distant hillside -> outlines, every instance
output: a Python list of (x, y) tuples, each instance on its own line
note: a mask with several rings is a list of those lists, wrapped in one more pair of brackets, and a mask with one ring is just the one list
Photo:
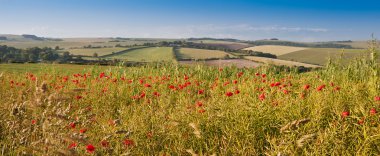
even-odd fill
[(317, 42), (319, 43), (313, 42), (308, 43), (304, 42), (297, 42), (278, 40), (257, 40), (255, 41), (249, 41), (245, 42), (256, 46), (265, 45), (279, 45), (286, 46), (301, 47), (320, 48), (341, 48), (350, 49), (354, 49), (351, 45), (339, 44), (331, 42)]
[(242, 40), (229, 38), (224, 38), (220, 39), (216, 38), (210, 38), (204, 37), (206, 38), (189, 38), (186, 40), (191, 41), (198, 41), (205, 40), (214, 41), (218, 41), (233, 42), (243, 42)]
[(29, 34), (17, 35), (4, 34), (0, 34), (0, 41), (5, 41), (22, 42), (39, 41), (62, 41), (62, 39), (53, 38), (37, 37), (39, 36)]

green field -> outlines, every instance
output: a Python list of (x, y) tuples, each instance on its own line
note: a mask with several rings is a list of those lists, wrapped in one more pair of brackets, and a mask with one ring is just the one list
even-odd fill
[(128, 52), (120, 54), (121, 55), (115, 55), (108, 57), (105, 58), (109, 59), (118, 59), (130, 61), (143, 62), (165, 61), (175, 61), (172, 49), (172, 47), (148, 47), (150, 48), (145, 48), (128, 51)]
[[(312, 49), (308, 49), (294, 52), (282, 55), (277, 58), (280, 59), (287, 60), (306, 63), (322, 65), (325, 65), (330, 57), (332, 58), (336, 58), (340, 56), (343, 50), (343, 49), (331, 48), (310, 48)], [(348, 62), (350, 60), (360, 56), (360, 55), (364, 55), (364, 49), (344, 49), (344, 51), (343, 60), (344, 62)]]
[(223, 51), (215, 50), (196, 49), (193, 48), (181, 48), (178, 55), (182, 59), (202, 59), (219, 58), (223, 58), (227, 56), (234, 57), (234, 56)]
[(114, 53), (115, 53), (129, 49), (129, 48), (118, 47), (115, 47), (111, 48), (88, 48), (72, 49), (66, 50), (71, 54), (78, 55), (89, 56), (93, 56), (94, 53), (97, 53), (99, 57), (100, 56), (107, 55)]

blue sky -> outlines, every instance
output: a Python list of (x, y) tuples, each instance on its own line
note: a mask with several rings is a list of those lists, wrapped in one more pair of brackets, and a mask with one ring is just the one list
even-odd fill
[(363, 0), (359, 1), (347, 0), (265, 0), (258, 1), (249, 0), (0, 0), (0, 34), (34, 34), (47, 37), (130, 37), (153, 38), (177, 38), (200, 37), (233, 38), (248, 40), (252, 40), (276, 37), (284, 40), (305, 41), (351, 40), (368, 40), (372, 32), (376, 36), (380, 36), (380, 1), (372, 0)]

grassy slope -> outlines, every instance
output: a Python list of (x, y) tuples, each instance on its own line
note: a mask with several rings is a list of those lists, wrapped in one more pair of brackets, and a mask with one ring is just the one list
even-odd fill
[[(295, 61), (300, 62), (315, 64), (324, 65), (327, 63), (329, 57), (335, 58), (339, 57), (342, 51), (342, 49), (330, 48), (310, 48), (312, 49), (308, 49), (294, 52), (279, 56), (279, 59)], [(349, 61), (347, 60), (352, 59), (361, 55), (366, 50), (360, 49), (345, 49), (344, 52), (344, 60)]]
[(203, 49), (185, 48), (181, 48), (179, 53), (179, 57), (182, 59), (201, 59), (218, 58), (223, 58), (227, 55), (230, 55), (230, 57), (234, 57), (233, 56), (225, 52), (217, 50), (207, 50)]
[(129, 51), (130, 52), (123, 53), (119, 55), (115, 55), (107, 58), (111, 59), (115, 58), (116, 59), (125, 59), (128, 61), (140, 61), (144, 62), (163, 61), (173, 61), (174, 59), (173, 53), (172, 51), (172, 47), (152, 47), (148, 48), (145, 48), (133, 50)]

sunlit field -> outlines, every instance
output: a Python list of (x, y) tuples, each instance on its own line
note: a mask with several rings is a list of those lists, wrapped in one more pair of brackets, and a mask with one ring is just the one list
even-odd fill
[(233, 57), (233, 55), (231, 55), (223, 51), (215, 50), (206, 50), (202, 49), (188, 48), (181, 48), (179, 52), (179, 57), (182, 59), (202, 59), (219, 58), (223, 58), (227, 56)]
[(0, 148), (3, 155), (21, 155), (27, 153), (34, 155), (83, 155), (87, 154), (104, 155), (306, 155), (376, 155), (380, 154), (380, 120), (378, 112), (380, 105), (379, 66), (367, 60), (361, 60), (344, 67), (336, 63), (329, 64), (326, 68), (306, 73), (297, 73), (295, 69), (270, 66), (262, 66), (254, 68), (238, 68), (232, 67), (220, 68), (201, 66), (182, 66), (166, 63), (131, 68), (123, 67), (112, 67), (76, 66), (70, 69), (62, 66), (54, 66), (46, 70), (31, 69), (29, 65), (23, 65), (25, 70), (1, 70), (0, 75)]
[(164, 61), (175, 61), (174, 55), (173, 54), (172, 47), (147, 47), (149, 48), (144, 48), (136, 49), (123, 53), (122, 52), (119, 56), (118, 54), (111, 56), (105, 58), (112, 59), (118, 59), (130, 61), (138, 61), (145, 62)]

